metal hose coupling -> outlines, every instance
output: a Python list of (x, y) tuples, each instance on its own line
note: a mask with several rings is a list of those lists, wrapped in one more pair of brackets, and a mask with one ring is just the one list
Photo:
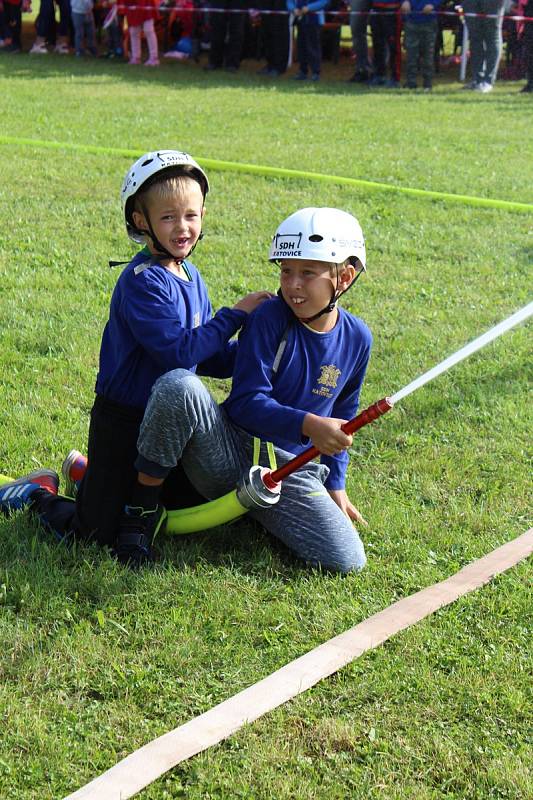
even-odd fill
[(242, 477), (236, 490), (237, 497), (240, 503), (247, 509), (260, 508), (268, 508), (276, 504), (280, 498), (281, 482), (271, 488), (266, 486), (263, 480), (263, 476), (270, 473), (266, 468), (255, 465), (250, 468), (249, 472)]

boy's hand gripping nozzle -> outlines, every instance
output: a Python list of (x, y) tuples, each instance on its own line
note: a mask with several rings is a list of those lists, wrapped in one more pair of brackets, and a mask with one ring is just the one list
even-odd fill
[[(263, 470), (261, 477), (264, 487), (271, 492), (275, 492), (279, 494), (279, 485), (283, 479), (287, 477), (308, 462), (320, 454), (319, 450), (314, 447), (310, 447), (283, 466), (273, 472)], [(376, 402), (361, 412), (354, 418), (343, 425), (342, 430), (348, 434), (352, 434), (361, 428), (372, 422), (393, 408), (393, 405), (390, 399), (386, 397)], [(273, 501), (277, 503), (277, 499)]]

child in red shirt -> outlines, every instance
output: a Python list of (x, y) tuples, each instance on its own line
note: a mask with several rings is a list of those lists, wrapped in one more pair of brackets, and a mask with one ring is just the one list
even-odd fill
[(155, 31), (154, 22), (158, 17), (158, 12), (154, 0), (123, 0), (122, 4), (127, 21), (130, 39), (130, 55), (129, 64), (141, 64), (141, 28), (145, 36), (149, 53), (149, 59), (143, 63), (146, 66), (154, 67), (159, 65), (158, 43)]
[(187, 60), (193, 53), (193, 37), (195, 25), (195, 8), (193, 0), (176, 0), (175, 5), (170, 15), (168, 26), (169, 30), (175, 39), (175, 44), (171, 49), (164, 53), (164, 58), (174, 58), (180, 60)]

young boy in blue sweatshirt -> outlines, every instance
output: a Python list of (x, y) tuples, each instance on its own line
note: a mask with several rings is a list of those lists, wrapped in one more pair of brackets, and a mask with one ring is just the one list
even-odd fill
[(294, 23), (299, 31), (297, 40), (299, 71), (294, 79), (302, 81), (307, 80), (309, 67), (311, 71), (311, 80), (317, 82), (320, 78), (322, 54), (321, 49), (321, 30), (325, 20), (324, 10), (329, 4), (329, 0), (286, 0), (287, 10), (294, 15)]
[(417, 75), (420, 64), (422, 74), (423, 86), (426, 91), (431, 91), (433, 82), (435, 51), (435, 44), (437, 33), (437, 19), (436, 10), (441, 6), (441, 0), (434, 0), (430, 3), (425, 0), (404, 0), (401, 6), (401, 10), (404, 15), (405, 45), (407, 53), (407, 77), (405, 88), (412, 89), (417, 89)]
[[(134, 242), (145, 245), (122, 271), (112, 296), (109, 315), (102, 339), (94, 405), (91, 414), (88, 449), (88, 466), (74, 501), (57, 496), (58, 478), (51, 470), (36, 471), (0, 488), (0, 509), (6, 512), (28, 506), (60, 537), (68, 533), (112, 547), (122, 561), (135, 560), (136, 547), (131, 535), (131, 517), (144, 513), (143, 525), (155, 528), (160, 520), (146, 512), (143, 486), (136, 485), (136, 440), (153, 383), (163, 374), (178, 367), (214, 377), (229, 377), (233, 371), (237, 342), (230, 340), (256, 305), (271, 296), (266, 292), (255, 292), (241, 299), (233, 308), (222, 308), (213, 316), (206, 286), (189, 257), (201, 237), (205, 198), (210, 188), (206, 174), (191, 156), (180, 151), (164, 150), (145, 154), (132, 165), (123, 182), (121, 197), (127, 233)], [(184, 475), (175, 469), (168, 477), (169, 491), (178, 495)]]
[(365, 560), (364, 548), (352, 521), (365, 522), (346, 494), (345, 483), (351, 439), (340, 427), (356, 414), (360, 392), (371, 350), (371, 334), (365, 323), (339, 307), (337, 301), (365, 268), (365, 244), (358, 221), (347, 212), (326, 208), (305, 208), (285, 219), (273, 237), (269, 259), (280, 266), (280, 295), (264, 303), (249, 316), (240, 336), (230, 396), (219, 406), (196, 375), (182, 368), (168, 373), (156, 382), (146, 409), (137, 446), (139, 481), (152, 484), (154, 505), (162, 483), (180, 460), (191, 483), (205, 498), (214, 499), (231, 491), (252, 463), (276, 469), (312, 444), (322, 453), (321, 463), (309, 463), (282, 482), (280, 501), (272, 508), (251, 510), (249, 514), (307, 563), (343, 572), (363, 568)]

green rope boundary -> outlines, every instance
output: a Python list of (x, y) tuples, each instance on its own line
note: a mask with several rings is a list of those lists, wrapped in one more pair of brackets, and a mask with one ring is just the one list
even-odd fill
[[(502, 210), (533, 213), (533, 204), (489, 198), (485, 198), (413, 188), (354, 178), (252, 164), (197, 158), (198, 162), (207, 169), (236, 172), (281, 178), (293, 178), (351, 186), (373, 190), (395, 192), (421, 198), (452, 202), (481, 207), (494, 208)], [(0, 144), (30, 146), (51, 149), (65, 149), (97, 154), (101, 153), (119, 155), (130, 158), (137, 158), (145, 151), (66, 142), (60, 142), (5, 136), (0, 136)]]

